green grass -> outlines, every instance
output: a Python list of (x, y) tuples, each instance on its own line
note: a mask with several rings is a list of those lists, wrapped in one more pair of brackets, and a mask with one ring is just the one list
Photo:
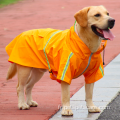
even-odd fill
[(10, 4), (15, 3), (20, 0), (0, 0), (0, 7), (2, 7)]

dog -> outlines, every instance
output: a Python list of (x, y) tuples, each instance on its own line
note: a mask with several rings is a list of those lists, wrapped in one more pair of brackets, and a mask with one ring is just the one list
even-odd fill
[[(32, 106), (34, 107), (38, 106), (37, 102), (33, 101), (31, 93), (34, 84), (40, 80), (45, 72), (49, 70), (50, 78), (56, 80), (61, 83), (62, 101), (62, 110), (61, 114), (67, 116), (74, 115), (70, 107), (70, 86), (71, 80), (76, 78), (83, 74), (85, 77), (86, 104), (90, 113), (95, 113), (100, 112), (100, 109), (94, 105), (92, 100), (94, 84), (95, 82), (103, 77), (104, 73), (103, 68), (103, 64), (100, 52), (102, 52), (105, 47), (108, 40), (113, 40), (114, 36), (110, 30), (114, 27), (115, 19), (109, 16), (109, 13), (104, 6), (89, 6), (91, 7), (86, 7), (74, 14), (75, 24), (69, 29), (63, 31), (47, 28), (49, 29), (37, 29), (24, 32), (17, 36), (11, 43), (6, 46), (6, 51), (9, 56), (9, 60), (11, 63), (7, 75), (7, 80), (10, 79), (17, 73), (18, 77), (17, 93), (18, 97), (18, 108), (22, 110), (28, 109)], [(25, 87), (26, 98), (26, 102), (24, 96), (24, 89)]]

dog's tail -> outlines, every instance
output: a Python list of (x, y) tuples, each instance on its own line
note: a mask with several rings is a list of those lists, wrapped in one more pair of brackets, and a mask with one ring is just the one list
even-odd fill
[(14, 78), (14, 74), (15, 75), (17, 71), (17, 67), (15, 63), (11, 63), (11, 64), (8, 70), (6, 79), (8, 80), (12, 78), (13, 76)]

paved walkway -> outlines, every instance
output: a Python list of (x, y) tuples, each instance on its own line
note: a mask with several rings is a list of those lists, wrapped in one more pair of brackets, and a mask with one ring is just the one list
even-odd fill
[[(1, 9), (0, 10), (0, 119), (5, 120), (18, 120), (25, 119), (34, 120), (32, 119), (41, 120), (47, 120), (54, 114), (58, 111), (58, 106), (61, 105), (61, 93), (60, 86), (56, 81), (50, 80), (49, 75), (47, 72), (41, 80), (41, 81), (37, 83), (33, 90), (33, 98), (38, 102), (39, 106), (36, 108), (32, 108), (29, 110), (24, 110), (22, 111), (18, 110), (17, 105), (17, 98), (16, 91), (17, 79), (16, 77), (9, 81), (5, 81), (7, 71), (9, 64), (7, 61), (8, 57), (5, 51), (5, 46), (16, 36), (22, 32), (26, 30), (40, 28), (47, 28), (47, 27), (59, 29), (65, 29), (69, 28), (73, 25), (74, 21), (74, 17), (73, 17), (75, 13), (76, 12), (84, 7), (94, 5), (104, 5), (109, 11), (111, 16), (115, 18), (116, 20), (116, 24), (113, 30), (111, 31), (115, 34), (116, 38), (112, 41), (108, 41), (108, 44), (105, 52), (105, 59), (106, 65), (116, 56), (120, 53), (120, 35), (119, 31), (120, 27), (119, 20), (120, 22), (119, 10), (120, 12), (120, 6), (119, 8), (120, 1), (118, 0), (111, 1), (107, 0), (95, 1), (97, 0), (66, 0), (62, 1), (50, 0), (25, 0), (16, 4), (5, 7)], [(71, 96), (75, 93), (84, 85), (84, 81), (83, 77), (80, 77), (80, 78), (72, 81), (71, 88)]]

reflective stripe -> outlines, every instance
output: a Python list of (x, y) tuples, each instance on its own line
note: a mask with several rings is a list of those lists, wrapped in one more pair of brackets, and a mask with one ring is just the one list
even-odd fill
[(59, 32), (61, 32), (61, 30), (56, 32), (55, 32), (51, 35), (46, 44), (43, 50), (46, 58), (49, 70), (51, 69), (50, 66), (48, 58), (46, 53), (45, 50), (49, 42), (53, 36)]
[(75, 20), (74, 27), (74, 33), (75, 31), (76, 21)]
[(64, 80), (65, 75), (68, 68), (70, 61), (71, 56), (72, 58), (73, 53), (71, 52), (68, 58), (65, 66), (62, 74), (61, 80)]
[(104, 73), (102, 68), (100, 64), (100, 67), (99, 68), (102, 74), (103, 77), (104, 75)]

